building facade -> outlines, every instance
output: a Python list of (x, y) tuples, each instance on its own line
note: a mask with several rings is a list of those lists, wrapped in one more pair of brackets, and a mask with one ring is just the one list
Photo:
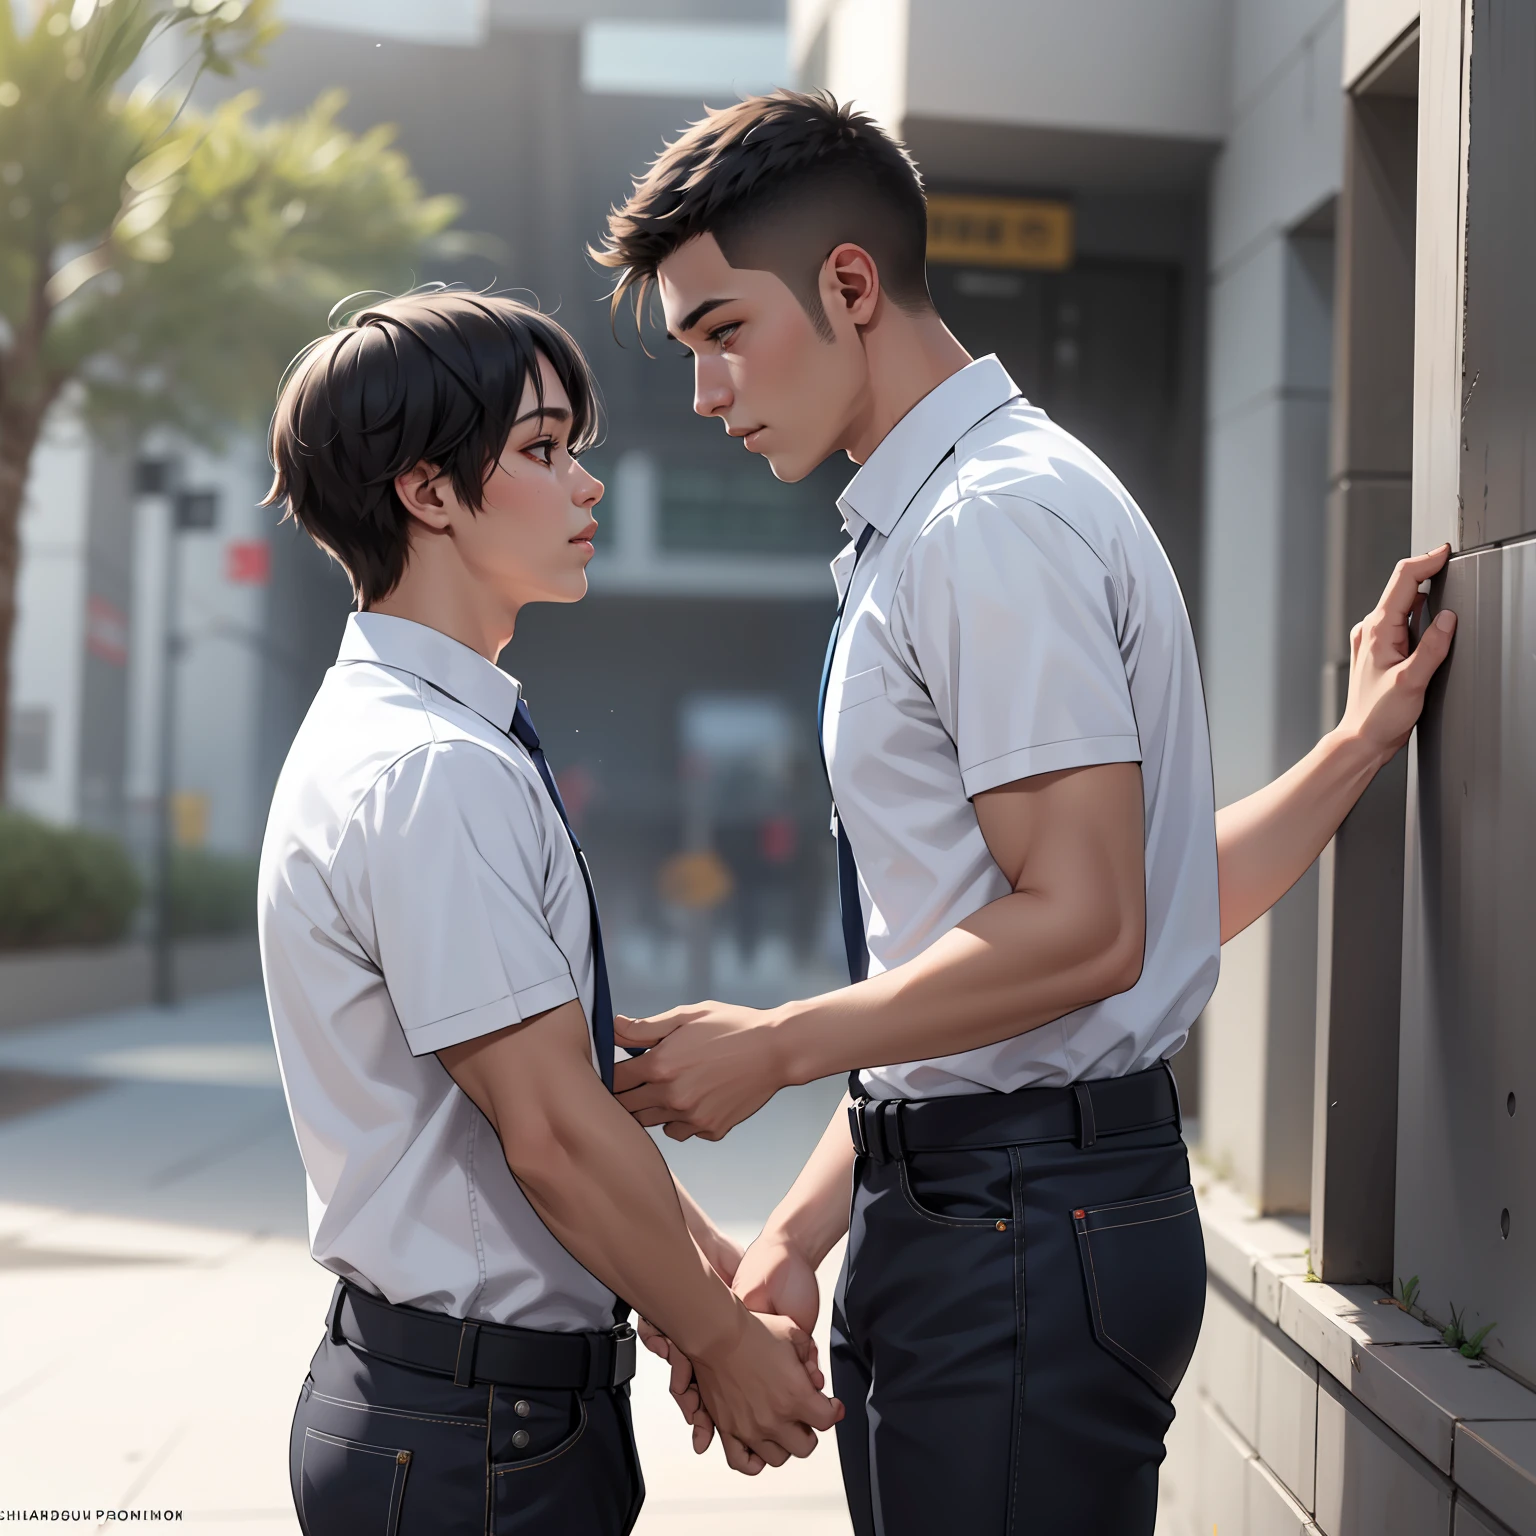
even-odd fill
[[(1529, 1118), (1536, 1101), (1528, 1012), (1532, 653), (1527, 574), (1536, 522), (1523, 470), (1536, 321), (1523, 272), (1536, 212), (1528, 155), (1536, 130), (1536, 21), (1522, 0), (793, 0), (493, 0), (426, 6), (297, 0), (259, 82), (267, 111), (290, 111), (342, 81), (352, 127), (391, 121), (428, 190), (463, 196), (466, 227), (497, 237), (501, 254), (425, 275), (531, 290), (587, 347), (604, 387), (608, 430), (591, 463), (609, 487), (588, 601), (529, 613), (511, 651), (599, 869), (625, 1001), (644, 1008), (704, 985), (743, 998), (836, 979), (830, 863), (812, 717), (844, 465), (785, 488), (691, 411), (688, 361), (610, 324), (602, 275), (579, 255), (637, 169), (703, 102), (793, 79), (862, 103), (909, 144), (934, 199), (934, 299), (971, 350), (998, 353), (1026, 393), (1102, 453), (1147, 511), (1179, 573), (1200, 643), (1220, 804), (1288, 768), (1339, 715), (1350, 624), (1374, 602), (1396, 558), (1449, 538), (1456, 554), (1432, 600), (1456, 608), (1462, 628), (1415, 742), (1378, 779), (1309, 877), (1224, 952), (1221, 985), (1176, 1067), (1189, 1109), (1211, 1270), (1205, 1335), (1180, 1395), (1164, 1480), (1166, 1533), (1536, 1533), (1536, 1354)], [(142, 797), (153, 755), (131, 727), (153, 696), (157, 572), (169, 502), (135, 492), (134, 453), (87, 442), (63, 415), (41, 458), (28, 524), (11, 795), (43, 815), (113, 825)], [(181, 487), (219, 490), (221, 530), (184, 533), (184, 632), (176, 786), (221, 846), (250, 846), (288, 741), (334, 651), (349, 599), (334, 569), (295, 534), (253, 511), (261, 465), (255, 449), (217, 462), (182, 455)], [(227, 546), (265, 540), (264, 584)]]

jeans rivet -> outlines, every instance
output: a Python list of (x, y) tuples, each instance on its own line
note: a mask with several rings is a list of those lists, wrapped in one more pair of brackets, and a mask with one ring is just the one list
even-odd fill
[(1007, 1228), (1007, 1223), (1003, 1220), (998, 1220), (996, 1223), (996, 1230), (999, 1232), (1006, 1232)]
[(520, 1450), (527, 1447), (531, 1438), (529, 1434), (526, 1430), (518, 1430), (512, 1435), (511, 1440), (514, 1447)]
[(524, 1418), (530, 1417), (531, 1411), (531, 1404), (526, 1400), (517, 1400), (514, 1404), (514, 1411), (517, 1416)]

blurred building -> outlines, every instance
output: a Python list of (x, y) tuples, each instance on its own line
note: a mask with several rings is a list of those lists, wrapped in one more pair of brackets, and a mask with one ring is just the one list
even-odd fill
[[(972, 352), (997, 351), (1027, 394), (1098, 450), (1147, 511), (1178, 571), (1200, 640), (1220, 803), (1252, 791), (1287, 768), (1338, 715), (1349, 633), (1401, 555), (1449, 537), (1458, 552), (1446, 587), (1463, 627), (1415, 748), (1383, 772), (1313, 873), (1224, 952), (1221, 985), (1177, 1070), (1198, 1123), (1212, 1283), (1202, 1348), (1181, 1395), (1165, 1478), (1167, 1531), (1497, 1534), (1536, 1528), (1536, 1316), (1531, 1309), (1530, 1105), (1530, 760), (1527, 429), (1536, 338), (1526, 270), (1536, 215), (1530, 172), (1536, 11), (1516, 0), (789, 0), (289, 0), (289, 23), (258, 80), (267, 111), (290, 112), (340, 82), (352, 127), (391, 121), (429, 192), (456, 192), (502, 254), (427, 275), (531, 290), (587, 347), (603, 384), (609, 430), (590, 462), (609, 487), (588, 601), (527, 613), (506, 662), (523, 680), (598, 868), (626, 1002), (646, 1007), (707, 985), (748, 998), (836, 978), (830, 864), (812, 715), (845, 463), (788, 488), (691, 412), (688, 361), (609, 325), (603, 278), (581, 254), (630, 178), (700, 105), (785, 81), (825, 86), (868, 107), (907, 142), (932, 199), (932, 287), (941, 312)], [(167, 527), (181, 518), (176, 816), (186, 838), (251, 849), (279, 763), (334, 649), (349, 604), (344, 581), (302, 538), (253, 509), (265, 472), (256, 443), (215, 459), (175, 445), (92, 442), (63, 408), (29, 490), (12, 728), (11, 797), (38, 814), (129, 831), (156, 785)], [(1439, 1342), (1457, 1318), (1481, 1340), (1492, 1369)], [(1380, 1305), (1398, 1276), (1413, 1290), (1411, 1311)]]

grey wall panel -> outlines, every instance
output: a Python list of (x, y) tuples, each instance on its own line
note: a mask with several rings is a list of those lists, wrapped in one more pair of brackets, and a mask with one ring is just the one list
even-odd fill
[(1528, 1304), (1536, 1256), (1536, 1036), (1531, 1026), (1536, 977), (1536, 540), (1453, 559), (1432, 600), (1459, 614), (1453, 655), (1433, 687), (1418, 738), (1418, 822), (1412, 831), (1405, 931), (1396, 1228), (1396, 1273), (1421, 1277), (1421, 1300), (1436, 1321), (1447, 1321), (1452, 1305), (1465, 1313), (1468, 1330), (1493, 1322), (1489, 1353), (1528, 1381), (1536, 1378), (1536, 1315)]
[(1476, 0), (1470, 82), (1470, 134), (1475, 165), (1467, 180), (1466, 274), (1461, 485), (1462, 548), (1468, 548), (1536, 531), (1536, 409), (1536, 291), (1531, 282), (1531, 253), (1536, 247), (1536, 179), (1530, 171), (1536, 138), (1536, 7), (1527, 0)]

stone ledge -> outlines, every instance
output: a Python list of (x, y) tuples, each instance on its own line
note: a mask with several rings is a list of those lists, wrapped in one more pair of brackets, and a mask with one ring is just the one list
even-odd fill
[(1536, 1394), (1490, 1365), (1468, 1361), (1442, 1343), (1436, 1330), (1401, 1311), (1382, 1288), (1367, 1285), (1333, 1286), (1306, 1279), (1305, 1230), (1296, 1219), (1257, 1218), (1236, 1191), (1207, 1174), (1196, 1182), (1210, 1273), (1315, 1360), (1344, 1391), (1495, 1517), (1516, 1532), (1536, 1536)]
[(1455, 1480), (1483, 1507), (1518, 1533), (1536, 1531), (1536, 1423), (1528, 1419), (1516, 1422), (1455, 1424), (1454, 1459)]
[[(97, 947), (0, 952), (0, 1030), (22, 1029), (57, 1019), (80, 1017), (149, 1003), (153, 989), (154, 958), (149, 944), (136, 941)], [(189, 997), (261, 983), (260, 955), (255, 933), (178, 940), (173, 953), (175, 995)]]

